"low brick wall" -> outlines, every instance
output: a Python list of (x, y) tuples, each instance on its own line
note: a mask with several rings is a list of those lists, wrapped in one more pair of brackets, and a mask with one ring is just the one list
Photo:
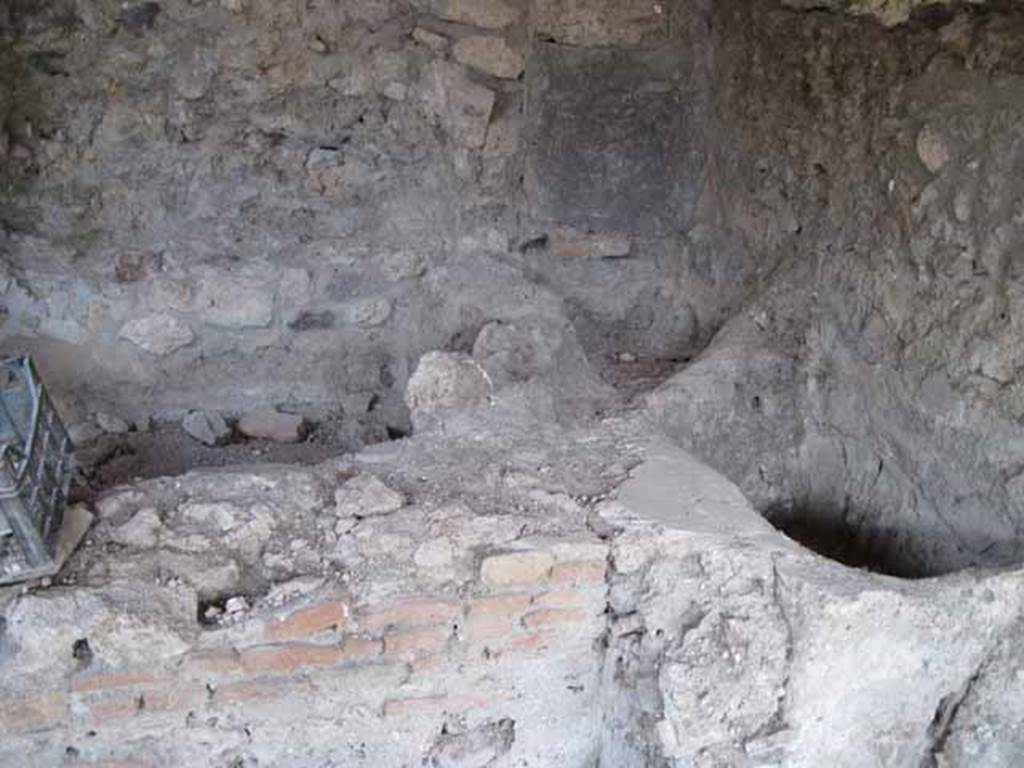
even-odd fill
[[(597, 692), (605, 631), (607, 545), (596, 541), (561, 541), (488, 555), (480, 561), (477, 579), (441, 593), (412, 593), (376, 604), (355, 604), (343, 588), (324, 589), (297, 604), (263, 616), (252, 615), (228, 628), (200, 632), (194, 646), (178, 656), (125, 667), (89, 668), (68, 675), (58, 687), (8, 699), (0, 708), (1, 755), (14, 764), (53, 765), (65, 760), (84, 765), (225, 764), (203, 754), (211, 742), (225, 744), (237, 759), (277, 765), (321, 765), (324, 758), (346, 765), (360, 755), (381, 765), (413, 765), (463, 731), (504, 721), (513, 723), (517, 753), (569, 765), (585, 764), (599, 720)], [(238, 749), (224, 733), (240, 727), (250, 742)], [(500, 755), (511, 747), (500, 742), (473, 747)], [(330, 746), (317, 731), (324, 727), (345, 745)], [(295, 728), (296, 739), (279, 740), (279, 730)]]

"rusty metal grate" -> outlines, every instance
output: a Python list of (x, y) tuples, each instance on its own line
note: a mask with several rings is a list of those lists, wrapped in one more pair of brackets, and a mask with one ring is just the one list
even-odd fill
[(29, 357), (0, 359), (0, 584), (14, 582), (53, 574), (58, 566), (55, 560), (57, 537), (62, 521), (74, 465), (73, 448), (67, 433), (46, 392)]

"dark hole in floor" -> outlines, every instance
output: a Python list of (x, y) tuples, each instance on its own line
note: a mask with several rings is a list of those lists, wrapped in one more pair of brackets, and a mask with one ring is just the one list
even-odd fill
[(930, 561), (922, 544), (915, 542), (904, 534), (860, 524), (852, 524), (842, 517), (823, 514), (821, 510), (798, 507), (785, 507), (766, 511), (764, 515), (776, 528), (805, 547), (823, 556), (851, 567), (900, 578), (917, 579), (937, 576), (957, 570), (960, 566), (948, 566)]

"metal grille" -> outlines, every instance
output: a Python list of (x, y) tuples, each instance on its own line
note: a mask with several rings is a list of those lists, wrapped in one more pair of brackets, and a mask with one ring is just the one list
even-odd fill
[(73, 446), (29, 358), (19, 357), (0, 360), (0, 584), (52, 574), (56, 568), (55, 551), (73, 469)]

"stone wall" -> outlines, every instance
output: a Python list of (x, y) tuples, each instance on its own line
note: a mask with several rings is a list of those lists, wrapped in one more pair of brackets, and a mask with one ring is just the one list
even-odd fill
[(400, 393), (417, 358), (430, 348), (468, 349), (483, 324), (527, 316), (569, 317), (598, 367), (616, 352), (676, 360), (695, 354), (744, 294), (752, 255), (713, 255), (708, 231), (690, 232), (704, 188), (710, 53), (703, 36), (694, 34), (702, 12), (693, 4), (522, 2), (381, 2), (290, 4), (252, 0), (115, 3), (65, 1), (46, 5), (9, 3), (0, 19), (4, 68), (0, 86), (5, 161), (0, 201), (4, 351), (31, 351), (69, 412), (120, 411), (127, 418), (204, 406), (232, 412), (253, 403), (334, 408), (361, 417), (372, 403), (384, 423), (404, 427)]
[(732, 184), (721, 189), (723, 227), (748, 248), (765, 247), (760, 295), (716, 340), (713, 349), (652, 400), (682, 439), (732, 477), (761, 508), (817, 531), (818, 538), (847, 538), (855, 558), (862, 548), (903, 567), (902, 574), (942, 572), (968, 564), (1013, 562), (1020, 557), (1019, 531), (1024, 510), (1016, 489), (1023, 455), (1017, 403), (1019, 360), (1019, 210), (1024, 194), (1013, 169), (1019, 167), (1024, 108), (1021, 96), (1022, 18), (1019, 11), (931, 8), (895, 29), (837, 15), (719, 7), (717, 62), (723, 88), (715, 110), (722, 143), (714, 158)]
[(1021, 570), (907, 581), (853, 570), (804, 550), (771, 528), (723, 476), (654, 436), (643, 419), (611, 420), (592, 430), (548, 431), (542, 423), (494, 428), (494, 420), (480, 417), (315, 467), (235, 468), (138, 483), (108, 493), (96, 506), (98, 520), (55, 584), (0, 588), (0, 658), (6, 687), (0, 711), (0, 762), (11, 765), (414, 766), (465, 768), (488, 766), (654, 767), (779, 765), (794, 766), (1016, 765), (1019, 761), (1019, 636), (1024, 587)]

